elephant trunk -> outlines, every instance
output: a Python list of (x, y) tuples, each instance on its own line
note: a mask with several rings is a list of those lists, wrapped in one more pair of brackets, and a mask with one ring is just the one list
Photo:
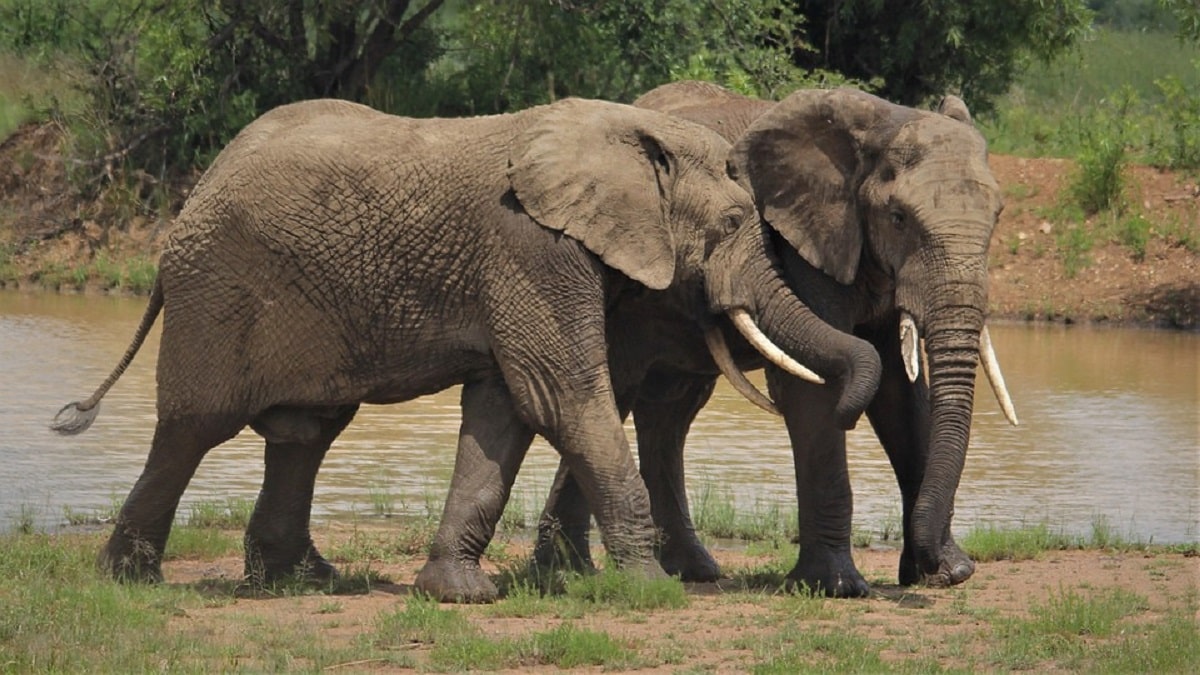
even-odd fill
[(749, 312), (769, 339), (798, 361), (813, 370), (827, 381), (826, 386), (841, 386), (841, 392), (836, 410), (838, 422), (845, 429), (852, 428), (875, 394), (881, 375), (880, 357), (870, 343), (833, 327), (815, 314), (800, 300), (786, 283), (774, 256), (767, 250), (765, 226), (744, 229), (740, 260), (722, 260), (719, 268), (722, 273), (709, 275), (710, 284), (708, 288), (710, 309), (730, 313), (741, 308)]
[(986, 276), (966, 274), (946, 281), (925, 297), (940, 299), (938, 304), (929, 308), (923, 323), (928, 373), (930, 409), (929, 452), (924, 475), (912, 515), (912, 534), (920, 569), (926, 575), (945, 573), (955, 576), (952, 570), (940, 570), (942, 547), (948, 539), (955, 496), (965, 463), (971, 428), (976, 371), (979, 360), (980, 335), (984, 325), (984, 309), (987, 305)]

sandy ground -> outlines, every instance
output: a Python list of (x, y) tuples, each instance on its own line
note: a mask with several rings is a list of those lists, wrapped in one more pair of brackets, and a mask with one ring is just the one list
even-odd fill
[[(1083, 598), (1104, 596), (1119, 588), (1145, 600), (1136, 620), (1151, 622), (1183, 607), (1196, 613), (1200, 557), (1179, 553), (1131, 551), (1053, 551), (1032, 560), (981, 562), (974, 577), (960, 587), (948, 589), (902, 588), (894, 584), (899, 551), (888, 547), (856, 548), (856, 564), (875, 589), (871, 598), (857, 600), (807, 599), (788, 596), (771, 587), (743, 589), (736, 578), (710, 584), (687, 584), (688, 605), (683, 608), (638, 612), (603, 608), (567, 620), (548, 612), (516, 618), (494, 606), (457, 606), (488, 637), (512, 637), (547, 631), (568, 620), (576, 627), (604, 632), (655, 663), (642, 672), (745, 671), (763, 659), (751, 649), (757, 640), (779, 634), (822, 633), (850, 634), (883, 646), (882, 659), (896, 663), (921, 659), (948, 668), (972, 668), (989, 663), (993, 632), (1010, 620), (1029, 618), (1032, 610), (1073, 593)], [(238, 641), (235, 625), (269, 625), (284, 630), (298, 629), (331, 645), (348, 645), (374, 630), (381, 615), (402, 609), (424, 557), (416, 556), (399, 563), (372, 563), (370, 568), (388, 578), (366, 594), (239, 598), (180, 613), (173, 620), (172, 629), (211, 640)], [(204, 586), (241, 577), (241, 559), (225, 558), (214, 561), (173, 561), (163, 567), (168, 583)], [(737, 577), (765, 561), (740, 547), (717, 547), (712, 551), (727, 573)], [(432, 645), (414, 643), (403, 648), (419, 664)], [(350, 670), (389, 670), (388, 662), (346, 664)], [(345, 534), (335, 532), (325, 536), (334, 540)]]

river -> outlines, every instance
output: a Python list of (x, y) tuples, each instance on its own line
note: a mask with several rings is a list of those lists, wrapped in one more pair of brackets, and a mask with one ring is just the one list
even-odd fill
[[(1200, 528), (1200, 391), (1200, 334), (1126, 329), (1000, 324), (992, 327), (993, 339), (1021, 420), (1019, 428), (1007, 425), (981, 376), (968, 459), (956, 502), (955, 529), (960, 534), (973, 525), (1019, 526), (1046, 523), (1055, 531), (1086, 536), (1098, 525), (1135, 541), (1162, 543), (1195, 542)], [(62, 438), (46, 428), (60, 406), (89, 395), (120, 358), (144, 308), (146, 299), (5, 292), (0, 295), (0, 531), (29, 519), (46, 528), (65, 521), (66, 514), (103, 513), (124, 497), (141, 471), (155, 423), (154, 372), (158, 327), (126, 373), (105, 399), (102, 413), (88, 433)], [(459, 416), (456, 389), (401, 405), (364, 407), (330, 452), (319, 477), (313, 512), (319, 518), (372, 513), (382, 504), (398, 513), (440, 513), (452, 466)], [(692, 498), (703, 488), (727, 491), (742, 509), (792, 509), (795, 503), (792, 463), (782, 423), (747, 403), (723, 382), (692, 428), (686, 458)], [(261, 477), (262, 440), (248, 430), (209, 453), (186, 491), (182, 513), (193, 503), (255, 498)], [(864, 420), (848, 440), (857, 527), (878, 531), (898, 521), (899, 496), (887, 459)], [(555, 452), (539, 439), (530, 451), (513, 493), (530, 518), (539, 510), (558, 461)]]

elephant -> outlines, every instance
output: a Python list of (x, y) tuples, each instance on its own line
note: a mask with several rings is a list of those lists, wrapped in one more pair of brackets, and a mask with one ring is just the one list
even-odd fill
[[(727, 312), (756, 327), (755, 341), (790, 372), (820, 380), (788, 355), (821, 363), (809, 337), (833, 330), (788, 292), (780, 269), (762, 251), (766, 233), (748, 192), (727, 173), (728, 142), (703, 127), (654, 111), (600, 101), (566, 99), (517, 113), (462, 119), (405, 119), (342, 100), (314, 100), (276, 107), (248, 125), (218, 155), (186, 201), (159, 261), (159, 273), (140, 324), (122, 359), (91, 397), (64, 406), (50, 427), (63, 434), (80, 433), (95, 420), (100, 400), (131, 362), (160, 312), (164, 316), (157, 371), (157, 422), (147, 462), (120, 511), (99, 563), (118, 579), (161, 581), (163, 552), (180, 498), (206, 452), (248, 426), (265, 439), (264, 478), (245, 535), (245, 575), (261, 583), (296, 574), (327, 580), (338, 572), (318, 551), (309, 532), (315, 480), (324, 456), (362, 404), (397, 403), (461, 384), (462, 421), (448, 499), (417, 588), (444, 601), (484, 602), (498, 592), (479, 566), (533, 435), (542, 435), (559, 452), (596, 514), (604, 545), (617, 563), (639, 574), (663, 575), (654, 557), (649, 495), (636, 469), (616, 406), (608, 366), (605, 320), (632, 299), (660, 296), (699, 333), (728, 330)], [(857, 417), (878, 381), (859, 377), (844, 389), (859, 391), (844, 412)]]
[[(659, 86), (633, 103), (710, 127), (732, 143), (731, 170), (748, 183), (770, 234), (769, 253), (781, 260), (789, 286), (809, 308), (833, 327), (869, 342), (882, 361), (881, 381), (865, 412), (892, 465), (902, 496), (904, 541), (899, 564), (899, 583), (943, 586), (961, 584), (974, 573), (974, 561), (956, 544), (950, 529), (954, 501), (968, 446), (977, 362), (981, 360), (1003, 410), (1014, 425), (1017, 420), (986, 330), (988, 245), (1002, 206), (1001, 192), (988, 167), (986, 145), (961, 98), (946, 96), (934, 112), (900, 106), (855, 89), (801, 90), (776, 103), (748, 98), (711, 83), (686, 81)], [(851, 557), (852, 498), (845, 448), (846, 419), (837, 414), (836, 386), (815, 386), (768, 366), (767, 383), (774, 405), (784, 418), (794, 456), (799, 518), (799, 555), (786, 580), (837, 597), (862, 597), (871, 591)], [(672, 368), (659, 372), (657, 390), (671, 396), (640, 395), (631, 403), (643, 476), (651, 496), (654, 519), (666, 541), (659, 554), (666, 570), (687, 580), (710, 581), (721, 575), (718, 566), (696, 537), (687, 508), (682, 453), (688, 427), (711, 393), (715, 377), (705, 369)], [(534, 556), (537, 563), (587, 566), (588, 506), (569, 467), (561, 463), (543, 513)], [(762, 365), (762, 358), (744, 351), (735, 366), (748, 370)], [(830, 355), (852, 353), (821, 342), (816, 349)], [(833, 372), (850, 372), (831, 363)]]

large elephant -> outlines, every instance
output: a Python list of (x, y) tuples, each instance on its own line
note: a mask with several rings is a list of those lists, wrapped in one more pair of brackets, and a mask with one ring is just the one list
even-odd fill
[[(246, 575), (266, 580), (300, 571), (320, 578), (337, 574), (314, 546), (308, 528), (315, 478), (326, 451), (363, 403), (396, 403), (462, 383), (462, 421), (455, 467), (441, 525), (416, 586), (444, 600), (490, 601), (497, 589), (478, 567), (533, 434), (543, 435), (561, 454), (595, 512), (608, 552), (630, 568), (662, 574), (652, 552), (654, 534), (647, 491), (635, 468), (614, 399), (607, 363), (606, 317), (631, 299), (662, 293), (699, 333), (712, 329), (724, 308), (764, 319), (760, 328), (788, 353), (822, 363), (808, 345), (829, 328), (787, 291), (780, 273), (762, 251), (763, 229), (749, 194), (727, 174), (728, 143), (702, 127), (656, 112), (610, 103), (572, 99), (510, 115), (462, 119), (407, 120), (344, 101), (322, 100), (282, 106), (252, 122), (222, 151), (189, 197), (160, 261), (160, 271), (141, 324), (119, 365), (89, 399), (64, 406), (52, 426), (62, 433), (79, 433), (93, 422), (101, 398), (126, 368), (161, 311), (164, 317), (157, 376), (157, 423), (146, 467), (125, 501), (100, 561), (118, 578), (160, 579), (162, 555), (180, 497), (205, 453), (248, 425), (265, 438), (265, 478), (245, 535)], [(855, 405), (861, 411), (877, 383), (868, 378)]]
[[(986, 146), (961, 99), (946, 96), (935, 113), (903, 107), (852, 89), (798, 91), (779, 103), (750, 99), (709, 83), (679, 82), (653, 89), (633, 103), (703, 124), (733, 142), (731, 169), (750, 183), (757, 206), (771, 230), (769, 250), (782, 261), (788, 283), (808, 306), (831, 325), (871, 342), (882, 360), (881, 384), (866, 412), (892, 464), (902, 494), (904, 543), (898, 570), (901, 584), (957, 585), (973, 575), (974, 563), (955, 543), (950, 530), (954, 499), (968, 447), (976, 365), (981, 356), (1009, 420), (1016, 422), (986, 331), (988, 241), (1001, 208), (1001, 192), (987, 165)], [(813, 386), (770, 367), (768, 388), (786, 423), (794, 455), (799, 511), (799, 556), (787, 578), (836, 596), (864, 596), (870, 588), (853, 564), (850, 548), (852, 500), (845, 450), (846, 419), (837, 415), (837, 386)], [(687, 428), (712, 391), (714, 377), (702, 370), (665, 366), (653, 391), (631, 402), (643, 475), (651, 495), (654, 519), (665, 535), (660, 557), (667, 570), (697, 581), (715, 578), (720, 570), (694, 534), (684, 493), (682, 451)], [(586, 565), (588, 507), (566, 465), (561, 466), (550, 494), (535, 555), (542, 564), (556, 560), (564, 549), (573, 552), (571, 564)], [(761, 365), (761, 358), (743, 351), (742, 369)], [(846, 352), (831, 342), (817, 344), (828, 356)], [(929, 382), (918, 376), (924, 360)], [(854, 372), (832, 365), (826, 371)]]

